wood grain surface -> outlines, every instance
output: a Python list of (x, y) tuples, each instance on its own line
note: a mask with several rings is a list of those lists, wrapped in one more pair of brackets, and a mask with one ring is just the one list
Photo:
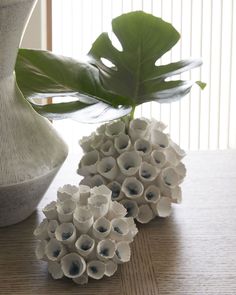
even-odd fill
[(36, 260), (34, 252), (36, 241), (32, 234), (33, 230), (42, 218), (41, 209), (50, 200), (55, 199), (57, 187), (67, 182), (78, 183), (80, 179), (75, 172), (79, 155), (70, 155), (68, 159), (52, 184), (40, 205), (38, 211), (25, 221), (17, 225), (0, 229), (0, 295), (17, 294), (35, 294), (46, 295), (50, 294), (113, 295), (186, 295), (197, 294), (201, 295), (236, 294), (236, 151), (221, 151), (217, 152), (203, 152), (189, 153), (185, 160), (188, 170), (188, 175), (183, 185), (183, 204), (174, 206), (172, 216), (167, 219), (157, 219), (146, 225), (139, 226), (139, 233), (132, 246), (132, 257), (130, 263), (122, 265), (114, 276), (100, 281), (91, 280), (87, 286), (77, 286), (67, 279), (54, 281), (48, 274), (46, 264)]

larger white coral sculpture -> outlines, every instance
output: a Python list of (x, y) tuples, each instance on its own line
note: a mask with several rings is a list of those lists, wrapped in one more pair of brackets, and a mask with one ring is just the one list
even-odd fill
[(165, 217), (169, 216), (171, 212), (171, 203), (180, 203), (182, 196), (180, 185), (186, 174), (186, 170), (184, 165), (181, 161), (185, 154), (183, 150), (170, 139), (169, 135), (163, 132), (166, 127), (164, 124), (153, 119), (149, 120), (145, 118), (138, 118), (128, 122), (122, 119), (100, 126), (96, 131), (87, 137), (83, 137), (80, 141), (80, 145), (85, 153), (79, 164), (78, 173), (84, 177), (80, 184), (85, 184), (91, 187), (102, 185), (107, 185), (112, 191), (112, 200), (118, 201), (124, 205), (127, 210), (127, 217), (132, 217), (137, 219), (141, 223), (147, 223), (156, 216)]
[(33, 232), (39, 242), (36, 248), (36, 254), (37, 258), (48, 262), (48, 270), (54, 279), (59, 279), (65, 276), (72, 279), (76, 284), (84, 284), (88, 282), (88, 278), (100, 279), (104, 276), (112, 276), (116, 271), (118, 265), (129, 261), (131, 255), (130, 244), (137, 233), (137, 229), (133, 219), (125, 217), (127, 213), (126, 207), (117, 202), (111, 200), (112, 191), (105, 186), (90, 188), (84, 185), (76, 186), (66, 185), (58, 190), (57, 200), (50, 203), (42, 210), (46, 217)]

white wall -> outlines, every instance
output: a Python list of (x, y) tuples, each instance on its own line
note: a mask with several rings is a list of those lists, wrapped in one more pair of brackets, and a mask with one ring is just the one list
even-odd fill
[(38, 0), (38, 1), (34, 9), (26, 29), (21, 45), (21, 47), (25, 48), (46, 49), (46, 34), (47, 30), (46, 17), (46, 1), (48, 0)]

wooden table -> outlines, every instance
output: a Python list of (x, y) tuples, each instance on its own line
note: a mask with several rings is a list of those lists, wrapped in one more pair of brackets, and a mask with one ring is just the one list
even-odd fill
[(75, 171), (79, 156), (70, 156), (48, 191), (45, 197), (39, 206), (39, 210), (25, 221), (17, 225), (6, 228), (0, 229), (0, 294), (4, 295), (11, 294), (35, 294), (45, 295), (52, 294), (127, 295), (144, 295), (159, 294), (186, 295), (197, 294), (201, 295), (214, 294), (236, 294), (236, 151), (221, 151), (217, 152), (202, 152), (190, 153), (185, 161), (188, 168), (188, 175), (183, 185), (183, 203), (174, 207), (172, 216), (167, 219), (157, 219), (147, 225), (139, 226), (139, 233), (132, 247), (132, 258), (130, 263), (122, 265), (114, 276), (100, 281), (91, 280), (88, 286), (77, 286), (67, 279), (55, 281), (48, 275), (45, 263), (35, 259), (34, 251), (36, 242), (32, 234), (33, 230), (42, 218), (41, 209), (50, 200), (54, 199), (57, 187), (68, 182), (77, 184), (80, 178), (76, 175)]

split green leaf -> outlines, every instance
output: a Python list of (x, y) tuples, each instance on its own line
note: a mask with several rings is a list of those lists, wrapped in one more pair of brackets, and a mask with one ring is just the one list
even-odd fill
[[(88, 54), (89, 62), (80, 62), (71, 58), (56, 55), (46, 51), (36, 50), (20, 49), (16, 65), (16, 75), (19, 86), (26, 98), (61, 96), (62, 103), (39, 106), (32, 104), (37, 112), (51, 118), (66, 118), (71, 117), (83, 121), (84, 119), (83, 112), (88, 117), (87, 122), (99, 122), (105, 118), (109, 120), (126, 115), (138, 105), (151, 101), (156, 101), (160, 103), (168, 103), (179, 100), (189, 92), (195, 82), (176, 79), (174, 77), (201, 65), (202, 61), (198, 59), (183, 60), (159, 66), (159, 59), (175, 45), (181, 37), (172, 25), (159, 18), (141, 11), (137, 11), (121, 15), (112, 21), (112, 28), (121, 46), (121, 50), (117, 49), (113, 44), (107, 33), (102, 33), (94, 42)], [(76, 98), (76, 102), (63, 102), (65, 96)], [(203, 89), (206, 84), (198, 80), (196, 84)]]

